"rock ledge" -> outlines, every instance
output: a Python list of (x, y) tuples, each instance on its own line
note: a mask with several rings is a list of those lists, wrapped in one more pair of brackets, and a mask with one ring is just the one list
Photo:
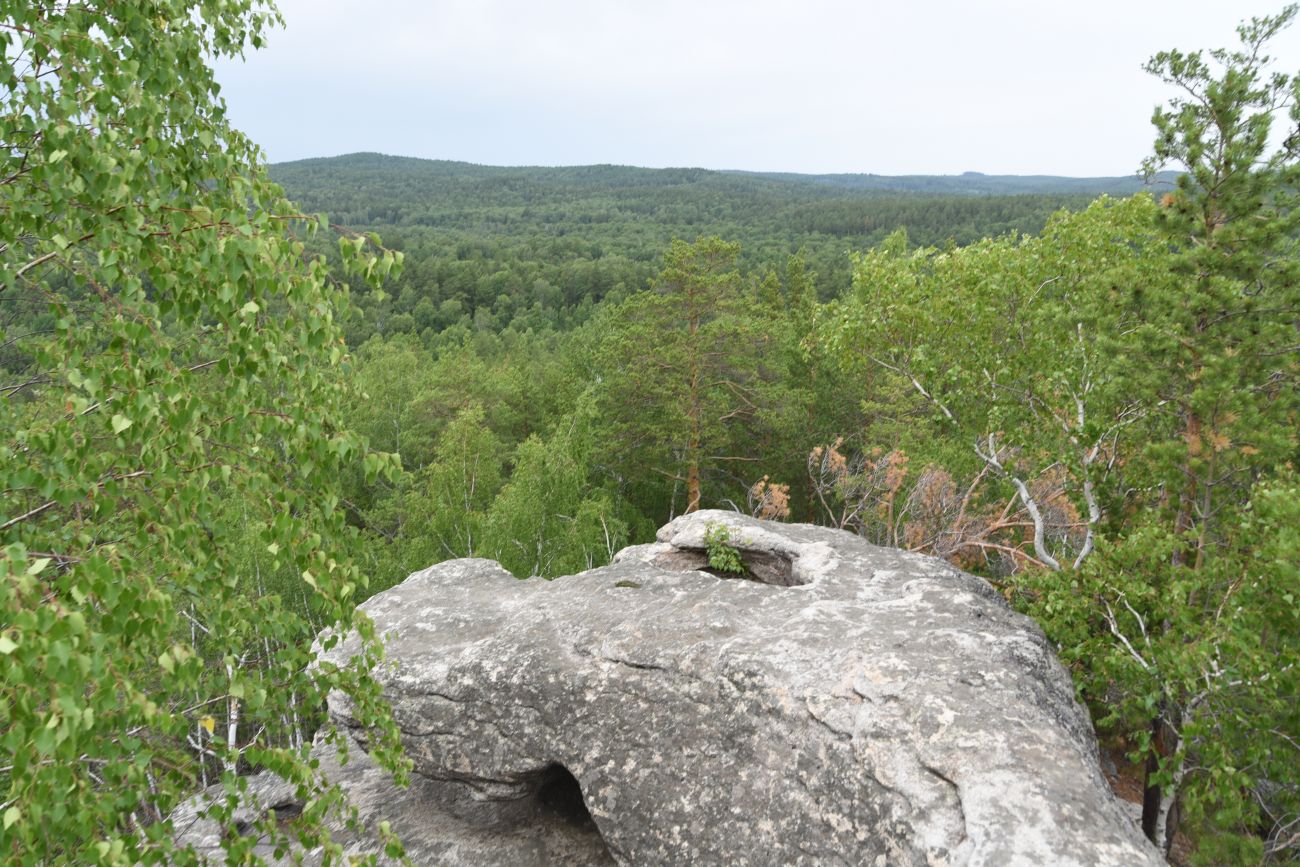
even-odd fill
[[(664, 526), (654, 544), (625, 549), (610, 566), (553, 581), (515, 579), (492, 560), (455, 560), (416, 573), (362, 606), (389, 638), (389, 664), (382, 676), (419, 782), (408, 792), (386, 789), (379, 771), (354, 763), (339, 771), (368, 816), (390, 818), (418, 864), (640, 864), (1157, 865), (1163, 862), (1116, 803), (1099, 769), (1095, 736), (1067, 676), (1037, 625), (1012, 611), (988, 584), (933, 558), (874, 547), (849, 534), (817, 527), (763, 522), (724, 512), (698, 512)], [(705, 532), (723, 524), (748, 568), (743, 578), (706, 573)], [(354, 726), (346, 702), (334, 696), (329, 711), (342, 726)], [(330, 653), (341, 658), (355, 646), (346, 641)]]

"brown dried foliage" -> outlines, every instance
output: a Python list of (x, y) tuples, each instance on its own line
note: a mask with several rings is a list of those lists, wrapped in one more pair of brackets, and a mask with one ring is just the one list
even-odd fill
[[(965, 569), (978, 567), (991, 574), (1004, 575), (1043, 565), (1033, 555), (1033, 526), (1028, 514), (1016, 494), (990, 502), (992, 478), (987, 467), (963, 486), (942, 466), (928, 465), (912, 477), (907, 454), (897, 449), (886, 452), (878, 448), (859, 455), (846, 454), (843, 437), (812, 450), (807, 462), (810, 481), (827, 524), (857, 533), (873, 542), (939, 556)], [(1049, 542), (1054, 550), (1077, 550), (1082, 543), (1085, 523), (1066, 492), (1067, 471), (1056, 466), (1027, 483), (1044, 519)]]
[(752, 515), (759, 518), (771, 520), (786, 520), (790, 514), (789, 493), (790, 485), (771, 482), (769, 476), (765, 475), (751, 487), (748, 493), (748, 504)]

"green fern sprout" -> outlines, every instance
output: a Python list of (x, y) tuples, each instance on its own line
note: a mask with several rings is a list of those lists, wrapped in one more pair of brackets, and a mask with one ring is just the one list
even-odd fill
[(731, 537), (730, 531), (725, 525), (711, 524), (707, 526), (704, 538), (709, 565), (713, 569), (726, 573), (742, 573), (746, 571), (739, 550), (730, 543)]

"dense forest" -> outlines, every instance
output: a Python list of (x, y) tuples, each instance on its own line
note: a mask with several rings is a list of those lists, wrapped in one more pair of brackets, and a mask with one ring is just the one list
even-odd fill
[(919, 245), (965, 245), (985, 237), (1038, 232), (1056, 209), (1084, 207), (1093, 195), (1171, 190), (1170, 174), (1159, 175), (1146, 185), (1140, 178), (983, 178), (761, 175), (690, 169), (644, 169), (631, 167), (507, 168), (364, 154), (272, 165), (270, 174), (307, 213), (324, 212), (333, 223), (381, 233), (386, 246), (407, 253), (404, 273), (384, 289), (393, 299), (385, 304), (359, 292), (354, 300), (364, 316), (349, 325), (349, 341), (356, 346), (372, 333), (440, 331), (456, 326), (480, 330), (566, 330), (589, 319), (595, 306), (605, 300), (619, 301), (649, 285), (671, 240), (713, 234), (741, 243), (740, 265), (754, 270), (799, 252), (814, 275), (819, 298), (828, 301), (851, 283), (850, 251), (870, 249), (901, 228)]
[[(226, 123), (205, 58), (256, 46), (274, 15), (253, 1), (214, 7), (170, 0), (146, 15), (128, 4), (10, 7), (1, 15), (0, 386), (0, 852), (14, 863), (178, 863), (165, 817), (201, 785), (226, 787), (212, 814), (230, 829), (245, 774), (268, 768), (295, 782), (317, 807), (289, 827), (267, 818), (264, 832), (332, 849), (323, 824), (340, 797), (310, 763), (325, 694), (342, 689), (370, 725), (372, 754), (402, 774), (395, 728), (369, 674), (382, 652), (354, 606), (413, 571), (450, 557), (494, 557), (520, 578), (554, 579), (599, 564), (680, 513), (711, 507), (842, 528), (880, 544), (933, 554), (983, 576), (1054, 641), (1104, 741), (1141, 794), (1143, 831), (1180, 864), (1276, 864), (1300, 859), (1300, 485), (1296, 472), (1300, 361), (1300, 79), (1276, 71), (1264, 48), (1297, 10), (1243, 24), (1236, 49), (1158, 55), (1147, 66), (1170, 90), (1139, 179), (819, 176), (619, 167), (501, 168), (363, 154), (262, 167), (256, 147)], [(367, 650), (347, 669), (312, 666), (312, 641), (359, 627)], [(248, 854), (244, 837), (231, 834), (231, 863)]]

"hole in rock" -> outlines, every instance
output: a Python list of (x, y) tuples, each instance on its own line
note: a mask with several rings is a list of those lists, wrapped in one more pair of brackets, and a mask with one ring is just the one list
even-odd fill
[(710, 567), (706, 549), (677, 548), (656, 557), (651, 564), (670, 571), (700, 571), (725, 579), (738, 579), (782, 587), (800, 586), (806, 584), (808, 580), (794, 576), (791, 557), (773, 552), (737, 549), (742, 563), (745, 568), (743, 572), (726, 572)]
[(541, 774), (541, 783), (537, 791), (536, 800), (540, 812), (559, 820), (576, 828), (598, 834), (597, 826), (586, 805), (579, 781), (561, 764), (552, 764)]
[(286, 801), (273, 806), (271, 810), (278, 824), (282, 826), (291, 824), (303, 813), (303, 805), (292, 801)]
[(551, 833), (568, 840), (573, 851), (568, 853), (571, 859), (563, 863), (599, 865), (614, 865), (616, 862), (586, 804), (580, 783), (568, 769), (559, 763), (552, 763), (536, 775), (537, 785), (533, 798), (534, 820), (551, 829)]

